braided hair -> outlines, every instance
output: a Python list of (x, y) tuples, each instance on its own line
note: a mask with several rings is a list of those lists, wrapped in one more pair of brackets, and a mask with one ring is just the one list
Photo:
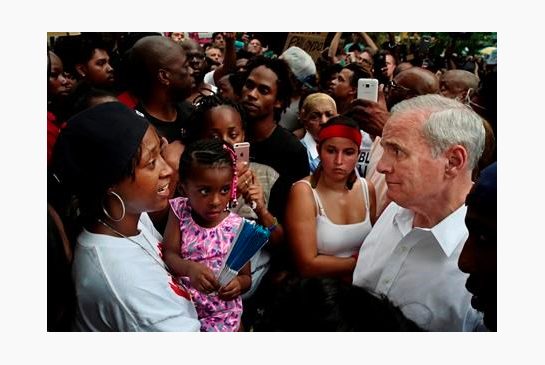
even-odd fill
[(231, 166), (233, 170), (233, 177), (231, 185), (231, 200), (230, 207), (234, 207), (237, 203), (236, 190), (237, 183), (236, 160), (236, 155), (231, 145), (224, 141), (217, 139), (200, 139), (188, 145), (181, 156), (179, 166), (179, 177), (180, 181), (186, 183), (191, 175), (192, 169), (196, 164), (209, 168), (221, 168), (225, 166)]
[(187, 125), (187, 137), (189, 141), (195, 141), (201, 138), (206, 124), (204, 123), (206, 114), (215, 107), (223, 106), (227, 106), (231, 107), (240, 114), (242, 122), (243, 129), (245, 129), (245, 110), (240, 104), (225, 98), (218, 94), (213, 94), (209, 95), (199, 95), (194, 102), (195, 107), (189, 117)]

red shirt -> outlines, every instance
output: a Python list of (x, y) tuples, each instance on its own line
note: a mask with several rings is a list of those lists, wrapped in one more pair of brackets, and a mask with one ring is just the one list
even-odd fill
[(138, 99), (132, 95), (129, 91), (125, 91), (117, 96), (118, 100), (125, 105), (131, 109), (135, 109), (135, 108), (138, 103)]
[(61, 130), (66, 126), (66, 122), (62, 123), (58, 123), (55, 115), (51, 112), (47, 112), (47, 162), (49, 166), (52, 155), (54, 146), (59, 135)]

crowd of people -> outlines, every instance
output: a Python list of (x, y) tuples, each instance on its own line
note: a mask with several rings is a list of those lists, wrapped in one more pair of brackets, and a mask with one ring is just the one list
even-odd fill
[[(85, 33), (52, 39), (47, 50), (48, 278), (48, 331), (496, 331), (496, 206), (496, 60), (454, 56), (448, 48), (438, 59), (425, 47), (412, 53), (390, 33), (387, 42), (379, 45), (373, 33), (336, 33), (316, 57), (293, 45), (280, 52), (267, 47), (266, 40), (252, 33), (215, 32), (207, 43), (185, 32), (160, 33)], [(217, 277), (244, 222), (254, 222), (269, 231), (269, 241), (223, 286)], [(358, 98), (359, 79), (377, 79), (379, 84), (377, 101)], [(243, 142), (250, 143), (249, 162), (240, 159), (235, 146)]]

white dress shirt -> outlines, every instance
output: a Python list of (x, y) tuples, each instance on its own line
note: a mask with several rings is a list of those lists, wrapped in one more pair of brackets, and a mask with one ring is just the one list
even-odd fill
[(317, 144), (311, 134), (306, 130), (305, 136), (299, 141), (307, 148), (307, 154), (311, 173), (314, 173), (320, 161), (317, 149)]
[(470, 306), (471, 295), (464, 286), (468, 275), (458, 269), (458, 258), (469, 234), (464, 221), (467, 208), (463, 205), (432, 228), (413, 228), (414, 213), (392, 202), (387, 207), (361, 246), (358, 259), (353, 276), (353, 284), (386, 295), (395, 305), (400, 307), (404, 315), (426, 330), (433, 331), (472, 331), (478, 329), (483, 317)]

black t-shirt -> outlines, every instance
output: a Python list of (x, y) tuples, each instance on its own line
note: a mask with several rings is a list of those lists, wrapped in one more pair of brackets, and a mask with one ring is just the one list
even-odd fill
[(155, 118), (146, 111), (141, 102), (134, 109), (142, 113), (157, 130), (160, 137), (165, 137), (168, 141), (170, 143), (175, 140), (184, 141), (188, 118), (192, 110), (192, 105), (188, 102), (184, 102), (176, 104), (177, 117), (175, 121), (165, 121)]
[(271, 135), (265, 140), (257, 142), (251, 142), (250, 155), (251, 161), (269, 165), (279, 173), (279, 177), (272, 188), (268, 207), (272, 214), (276, 216), (283, 223), (284, 212), (290, 188), (293, 183), (309, 175), (310, 171), (306, 149), (293, 134), (281, 126), (277, 126)]

